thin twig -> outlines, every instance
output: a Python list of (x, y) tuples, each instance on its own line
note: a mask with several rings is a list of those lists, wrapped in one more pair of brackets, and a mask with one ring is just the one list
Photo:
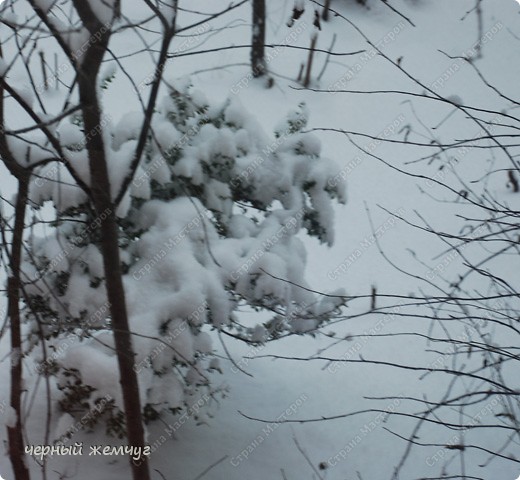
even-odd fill
[(335, 32), (330, 46), (323, 66), (322, 69), (317, 77), (317, 80), (320, 81), (330, 61), (331, 53), (335, 44), (337, 36)]
[(195, 480), (199, 480), (202, 478), (212, 469), (228, 458), (228, 455), (225, 455), (220, 459), (213, 463), (194, 479)]
[(314, 472), (318, 477), (321, 480), (323, 480), (323, 478), (315, 467), (305, 451), (300, 445), (295, 434), (293, 432), (293, 440), (297, 448)]

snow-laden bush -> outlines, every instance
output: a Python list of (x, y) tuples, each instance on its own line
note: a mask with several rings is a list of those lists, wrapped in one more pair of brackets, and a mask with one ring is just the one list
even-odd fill
[[(334, 163), (320, 156), (320, 141), (311, 133), (303, 133), (309, 115), (303, 103), (274, 129), (274, 135), (269, 136), (235, 98), (215, 107), (185, 82), (169, 89), (153, 121), (153, 128), (147, 144), (146, 155), (118, 209), (120, 245), (128, 310), (136, 355), (134, 368), (139, 375), (145, 418), (154, 419), (164, 410), (176, 411), (187, 407), (202, 394), (210, 397), (224, 390), (211, 381), (212, 372), (221, 370), (213, 348), (211, 330), (218, 330), (252, 343), (262, 343), (286, 334), (310, 332), (333, 314), (342, 303), (341, 295), (322, 300), (305, 288), (304, 273), (307, 252), (297, 234), (303, 230), (327, 244), (333, 243), (333, 214), (331, 199), (345, 202), (345, 185), (333, 178), (338, 169)], [(63, 167), (56, 163), (44, 166), (32, 180), (30, 199), (37, 207), (50, 200), (58, 212), (52, 233), (44, 238), (32, 238), (23, 269), (34, 280), (27, 289), (31, 305), (27, 312), (33, 346), (46, 339), (47, 358), (38, 353), (39, 371), (56, 376), (63, 395), (60, 405), (69, 412), (93, 407), (96, 401), (108, 395), (113, 399), (111, 419), (120, 418), (122, 404), (113, 336), (104, 284), (103, 265), (99, 242), (99, 214), (96, 218), (86, 198)], [(140, 113), (128, 113), (115, 124), (108, 117), (102, 131), (107, 151), (113, 196), (121, 188), (144, 116)], [(89, 180), (81, 116), (65, 119), (57, 129), (70, 161), (87, 184)], [(267, 321), (245, 324), (236, 311), (245, 309), (273, 312)]]

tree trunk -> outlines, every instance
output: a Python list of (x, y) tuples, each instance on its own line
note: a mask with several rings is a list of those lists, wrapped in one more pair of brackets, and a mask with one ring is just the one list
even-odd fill
[[(10, 406), (16, 414), (16, 422), (14, 427), (7, 427), (8, 447), (8, 452), (14, 475), (16, 480), (30, 480), (30, 474), (25, 462), (25, 456), (22, 423), (21, 400), (23, 381), (22, 346), (20, 309), (21, 267), (23, 235), (24, 231), (30, 173), (18, 164), (9, 149), (5, 132), (4, 87), (3, 82), (0, 86), (0, 156), (6, 167), (18, 181), (18, 192), (15, 204), (15, 222), (11, 242), (11, 250), (9, 258), (9, 275), (7, 284), (8, 310), (11, 344), (11, 365)], [(0, 58), (4, 58), (1, 45), (0, 44)]]
[[(125, 415), (128, 445), (134, 447), (144, 447), (144, 431), (137, 375), (134, 369), (135, 354), (133, 349), (128, 320), (119, 249), (119, 229), (116, 216), (116, 206), (112, 200), (107, 161), (102, 132), (101, 110), (96, 88), (99, 69), (108, 44), (108, 37), (102, 36), (87, 52), (78, 70), (78, 87), (83, 116), (86, 145), (89, 161), (92, 200), (100, 223), (101, 243), (106, 287), (118, 363)], [(150, 476), (147, 458), (143, 456), (138, 465), (130, 459), (134, 480), (149, 480)], [(84, 3), (75, 1), (76, 6), (86, 25), (88, 20), (95, 18)]]
[(303, 84), (305, 88), (308, 88), (310, 84), (311, 80), (311, 74), (314, 54), (316, 46), (318, 35), (316, 31), (312, 35), (307, 64), (305, 79)]
[[(73, 0), (74, 5), (83, 23), (97, 41), (91, 44), (78, 67), (78, 88), (84, 123), (86, 145), (89, 160), (91, 197), (100, 222), (101, 242), (105, 280), (117, 356), (125, 415), (128, 446), (144, 448), (144, 431), (137, 375), (134, 369), (134, 354), (128, 320), (119, 249), (119, 233), (115, 211), (117, 207), (112, 200), (106, 153), (103, 139), (100, 103), (97, 94), (97, 78), (104, 55), (106, 53), (111, 32), (104, 27), (94, 14), (88, 3), (81, 0)], [(133, 480), (150, 480), (149, 468), (147, 459), (144, 455), (138, 465), (130, 459)]]
[[(116, 348), (125, 413), (128, 444), (134, 447), (144, 447), (144, 433), (137, 375), (134, 369), (134, 354), (128, 320), (119, 249), (119, 233), (114, 205), (111, 198), (109, 176), (101, 131), (101, 117), (96, 90), (96, 77), (89, 79), (81, 78), (78, 83), (84, 119), (85, 132), (92, 132), (86, 136), (90, 170), (93, 201), (100, 221), (101, 243), (106, 287)], [(134, 480), (150, 480), (147, 458), (143, 456), (143, 461), (138, 465), (131, 461)]]
[(253, 17), (252, 22), (253, 28), (252, 39), (251, 62), (253, 76), (258, 77), (262, 76), (267, 72), (265, 57), (265, 14), (266, 16), (265, 0), (253, 0)]
[(16, 422), (14, 426), (7, 428), (9, 447), (9, 455), (14, 475), (16, 480), (30, 480), (29, 472), (24, 460), (25, 455), (21, 419), (21, 400), (23, 381), (22, 348), (20, 311), (21, 263), (23, 235), (28, 192), (28, 175), (19, 178), (19, 185), (15, 208), (15, 221), (13, 233), (10, 263), (10, 274), (8, 280), (8, 315), (10, 322), (11, 346), (11, 372), (10, 406), (16, 413)]
[(322, 14), (322, 18), (324, 21), (328, 21), (330, 17), (330, 6), (331, 0), (325, 0)]

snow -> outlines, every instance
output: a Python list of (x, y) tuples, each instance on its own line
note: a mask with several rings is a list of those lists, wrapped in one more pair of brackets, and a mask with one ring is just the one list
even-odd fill
[(82, 130), (76, 125), (69, 123), (64, 123), (60, 126), (59, 133), (59, 137), (63, 146), (65, 147), (72, 148), (77, 145), (82, 146), (84, 143), (84, 136)]
[[(128, 272), (124, 277), (131, 326), (134, 332), (142, 400), (161, 410), (190, 406), (193, 385), (206, 382), (211, 369), (221, 368), (232, 397), (223, 400), (206, 427), (187, 422), (165, 446), (154, 451), (153, 466), (163, 472), (176, 471), (183, 478), (196, 478), (207, 466), (228, 455), (207, 478), (283, 478), (311, 478), (312, 472), (291, 440), (295, 434), (316, 467), (320, 461), (329, 464), (322, 477), (332, 480), (355, 477), (358, 470), (363, 478), (388, 478), (405, 445), (378, 425), (367, 430), (375, 414), (323, 423), (280, 425), (265, 438), (266, 424), (247, 420), (236, 411), (266, 419), (275, 419), (305, 393), (307, 399), (288, 418), (316, 418), (367, 408), (365, 397), (395, 394), (435, 397), (444, 387), (441, 380), (384, 370), (366, 363), (284, 362), (261, 357), (268, 354), (309, 357), (318, 352), (337, 358), (375, 358), (421, 364), (436, 361), (413, 341), (380, 339), (373, 335), (422, 331), (421, 314), (409, 319), (368, 314), (371, 287), (407, 296), (422, 289), (418, 280), (399, 275), (381, 260), (365, 210), (371, 211), (374, 227), (389, 226), (378, 240), (393, 261), (424, 278), (429, 274), (454, 279), (463, 260), (442, 255), (443, 248), (401, 221), (389, 224), (389, 213), (398, 211), (409, 220), (419, 211), (436, 227), (454, 231), (461, 223), (454, 216), (474, 213), (431, 184), (405, 177), (379, 163), (375, 155), (402, 169), (414, 156), (401, 148), (353, 135), (359, 149), (343, 135), (319, 131), (303, 134), (298, 131), (324, 126), (369, 133), (387, 139), (402, 139), (400, 128), (422, 118), (428, 126), (437, 125), (455, 106), (376, 95), (321, 94), (289, 88), (295, 84), (282, 78), (294, 78), (307, 52), (289, 49), (268, 65), (276, 75), (272, 90), (253, 79), (227, 102), (230, 88), (247, 76), (247, 50), (175, 59), (167, 77), (181, 93), (190, 90), (193, 118), (183, 126), (167, 120), (180, 114), (167, 88), (153, 123), (154, 140), (116, 214), (131, 221), (138, 233), (120, 248)], [(511, 107), (479, 87), (473, 70), (463, 63), (448, 79), (444, 73), (454, 63), (437, 50), (459, 55), (475, 44), (476, 30), (474, 13), (460, 20), (475, 2), (412, 2), (395, 0), (391, 5), (408, 15), (417, 26), (405, 26), (383, 52), (393, 59), (402, 58), (401, 65), (429, 85), (441, 78), (434, 90), (456, 105), (473, 104), (498, 110)], [(74, 265), (63, 295), (50, 302), (60, 318), (94, 315), (100, 328), (107, 326), (106, 295), (95, 283), (104, 275), (98, 244), (72, 248), (65, 231), (56, 236), (38, 232), (37, 250), (49, 263), (44, 281)], [(103, 107), (113, 115), (104, 131), (113, 196), (128, 172), (143, 116), (122, 74), (103, 91)], [(508, 26), (483, 46), (483, 58), (475, 63), (509, 95), (517, 74), (514, 53), (516, 39), (507, 31), (518, 32), (517, 5), (483, 0), (485, 31), (499, 20)], [(110, 347), (79, 343), (57, 359), (64, 365), (79, 370), (85, 382), (121, 401), (111, 333), (105, 329), (95, 337)], [(343, 83), (346, 68), (358, 57), (333, 57), (318, 85), (325, 90), (338, 83), (344, 89), (419, 88), (375, 55)], [(40, 206), (51, 200), (62, 213), (86, 200), (68, 171), (54, 162), (40, 168), (31, 182), (30, 201)], [(310, 332), (322, 323), (322, 316), (342, 306), (353, 317), (321, 329), (314, 339), (295, 335), (268, 344), (270, 313), (262, 317), (235, 306), (241, 301), (261, 301), (269, 295), (286, 308), (285, 315), (273, 312), (278, 325), (290, 324), (292, 333)], [(332, 4), (375, 40), (385, 37), (401, 19), (380, 2), (369, 2), (370, 11), (356, 2)], [(458, 185), (456, 174), (474, 181), (483, 172), (482, 157), (473, 152), (451, 169), (439, 169), (442, 160), (406, 165), (414, 172), (429, 175), (437, 173), (450, 184)], [(65, 120), (56, 127), (72, 167), (87, 184), (91, 181), (85, 152), (73, 149), (85, 138), (81, 129)], [(338, 35), (335, 52), (368, 48), (358, 35), (334, 15), (319, 34), (318, 47), (327, 48), (334, 30)], [(236, 21), (238, 26), (211, 37), (211, 47), (248, 43), (251, 26), (240, 26), (251, 14), (244, 6), (217, 26)], [(205, 201), (192, 203), (178, 189), (170, 200), (151, 200), (154, 181), (167, 188), (172, 178), (203, 188)], [(467, 469), (485, 478), (514, 478), (518, 472), (498, 459), (479, 468), (483, 460), (467, 450)], [(285, 38), (292, 2), (267, 2), (273, 19), (267, 24), (269, 42)], [(474, 136), (480, 129), (462, 126), (462, 114), (455, 112), (431, 138), (425, 129), (409, 137), (426, 141), (450, 138), (446, 133)], [(415, 478), (437, 475), (442, 462), (432, 469), (424, 467), (436, 448), (414, 449), (404, 476)], [(224, 351), (214, 332), (203, 325), (210, 321), (217, 328), (235, 321), (243, 327), (253, 345), (241, 345), (222, 335), (229, 352)], [(233, 208), (229, 178), (253, 189), (258, 208), (271, 210), (266, 218), (253, 207)], [(126, 464), (87, 465), (79, 464), (77, 477), (127, 478)], [(42, 437), (45, 395), (38, 389), (28, 430), (35, 437)], [(139, 76), (153, 70), (144, 54), (137, 61), (122, 60), (131, 73)], [(132, 35), (124, 34), (110, 45), (122, 52), (143, 47)], [(515, 209), (518, 201), (495, 176), (488, 185)], [(111, 7), (93, 0), (91, 4), (101, 22), (111, 21)], [(89, 33), (81, 30), (67, 37), (80, 53)], [(147, 426), (150, 443), (166, 435), (158, 421)], [(54, 415), (54, 435), (67, 428), (72, 416)], [(412, 425), (389, 418), (385, 427), (401, 433)], [(237, 467), (235, 459), (261, 435), (262, 440)], [(450, 437), (432, 428), (423, 432), (443, 445)], [(10, 138), (17, 160), (25, 162), (23, 143)], [(298, 8), (308, 7), (303, 20), (311, 25), (313, 10), (308, 2), (297, 1)], [(272, 276), (333, 295), (321, 297)], [(43, 280), (28, 286), (28, 293), (48, 292)], [(500, 269), (514, 280), (514, 256)], [(29, 279), (40, 276), (27, 260), (22, 268)], [(398, 113), (404, 118), (394, 132), (384, 133)], [(323, 228), (320, 238), (307, 239), (304, 229)], [(197, 121), (222, 115), (223, 123), (198, 125)], [(214, 225), (218, 214), (229, 238), (222, 238)], [(43, 158), (44, 149), (33, 147), (30, 162)], [(495, 438), (482, 430), (481, 442), (492, 447)], [(10, 112), (9, 122), (25, 124), (24, 116)], [(252, 378), (241, 374), (227, 358), (228, 353)], [(202, 66), (223, 68), (187, 77)], [(61, 113), (61, 103), (45, 97), (54, 112)], [(7, 385), (8, 368), (0, 368), (0, 383)], [(104, 78), (115, 73), (114, 61), (103, 70)], [(168, 346), (154, 339), (163, 327)], [(314, 77), (326, 57), (317, 53)], [(60, 458), (60, 473), (75, 462)], [(223, 67), (240, 57), (243, 66)], [(57, 349), (69, 338), (64, 336), (53, 343)], [(308, 35), (293, 43), (307, 47)], [(171, 159), (164, 161), (159, 150), (171, 152)], [(427, 259), (431, 268), (425, 269), (416, 259)], [(113, 441), (98, 432), (98, 443)], [(37, 1), (48, 12), (52, 2)], [(8, 348), (6, 337), (1, 339), (2, 352)], [(402, 409), (417, 409), (399, 400)], [(152, 368), (169, 372), (153, 376)], [(209, 9), (201, 1), (192, 8)], [(330, 205), (331, 197), (345, 206)], [(220, 168), (208, 175), (208, 165)], [(463, 254), (478, 256), (470, 247)], [(340, 261), (346, 269), (335, 274)], [(134, 199), (145, 205), (135, 210)], [(33, 389), (35, 376), (27, 380)], [(430, 196), (450, 203), (437, 203)]]
[[(200, 332), (194, 339), (194, 348), (198, 351), (203, 354), (210, 354), (213, 350), (213, 345), (211, 337), (208, 333), (204, 332)], [(215, 365), (214, 360), (218, 359), (212, 359), (210, 363), (210, 368), (215, 368), (214, 365)]]
[(128, 112), (120, 119), (113, 131), (113, 141), (112, 145), (114, 150), (119, 150), (124, 143), (132, 140), (136, 140), (140, 131), (140, 126), (143, 120), (143, 112)]
[(6, 61), (2, 58), (0, 60), (0, 76), (4, 77), (6, 73), (9, 67), (9, 66)]
[(171, 373), (164, 376), (154, 378), (151, 389), (151, 393), (149, 398), (150, 404), (160, 410), (163, 408), (179, 408), (183, 406), (184, 395), (183, 394), (183, 387), (181, 383), (174, 373)]
[(66, 435), (71, 431), (73, 426), (76, 422), (74, 417), (68, 413), (63, 413), (56, 422), (56, 426), (54, 430), (53, 437), (56, 440), (62, 439)]
[(157, 143), (161, 151), (167, 152), (173, 148), (182, 138), (181, 134), (172, 124), (168, 122), (163, 121), (153, 125), (154, 139)]
[(12, 428), (16, 426), (17, 420), (17, 416), (16, 412), (14, 408), (10, 406), (7, 406), (3, 415), (4, 416), (3, 421), (4, 426), (8, 428)]
[(88, 0), (88, 4), (99, 21), (105, 26), (109, 25), (115, 16), (115, 10), (116, 0)]
[(62, 245), (56, 237), (55, 239), (51, 239), (42, 246), (42, 251), (38, 252), (45, 257), (49, 263), (50, 267), (57, 272), (63, 272), (69, 270), (69, 264), (66, 253), (65, 253)]
[(37, 7), (44, 13), (48, 13), (51, 8), (56, 4), (56, 0), (35, 0), (34, 2)]
[[(63, 165), (56, 162), (51, 162), (37, 170), (37, 175), (33, 176), (30, 186), (29, 200), (36, 205), (41, 206), (48, 200), (52, 200), (58, 210), (63, 211), (71, 207), (78, 206), (84, 202), (86, 197), (84, 192), (75, 184), (75, 181), (69, 171)], [(83, 165), (86, 163), (81, 161), (76, 164)], [(70, 162), (74, 165), (76, 162)]]
[(92, 244), (89, 244), (86, 248), (82, 256), (83, 260), (88, 266), (89, 272), (92, 278), (101, 278), (104, 276), (103, 263), (102, 256), (99, 248)]
[(19, 18), (15, 13), (8, 9), (4, 8), (0, 15), (1, 15), (2, 21), (4, 21), (7, 25), (11, 24), (15, 25), (19, 22)]
[(84, 345), (67, 351), (63, 360), (63, 364), (70, 369), (75, 369), (79, 371), (84, 382), (94, 388), (100, 393), (99, 397), (108, 395), (113, 399), (116, 406), (121, 409), (123, 405), (122, 401), (116, 357), (100, 351), (92, 345)]

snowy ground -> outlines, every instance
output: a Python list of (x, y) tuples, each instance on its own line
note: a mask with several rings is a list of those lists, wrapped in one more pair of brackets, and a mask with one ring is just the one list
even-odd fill
[[(375, 412), (327, 422), (278, 424), (268, 422), (277, 419), (307, 419), (348, 413), (373, 407), (363, 397), (431, 393), (444, 388), (446, 378), (418, 380), (418, 374), (359, 364), (336, 364), (334, 369), (323, 361), (298, 362), (261, 358), (240, 361), (249, 377), (226, 362), (220, 381), (230, 386), (228, 398), (210, 408), (215, 417), (202, 426), (190, 419), (174, 432), (161, 421), (149, 426), (149, 443), (158, 447), (152, 456), (153, 478), (193, 479), (217, 462), (204, 478), (234, 480), (317, 478), (319, 462), (328, 462), (328, 468), (319, 472), (323, 479), (336, 480), (389, 478), (407, 445), (382, 427), (408, 435), (414, 423), (393, 418), (385, 425)], [(366, 246), (366, 238), (372, 233), (367, 211), (376, 227), (389, 221), (390, 214), (380, 208), (417, 222), (416, 210), (433, 224), (447, 229), (458, 224), (454, 215), (462, 211), (455, 203), (439, 203), (418, 190), (430, 186), (396, 172), (373, 157), (361, 154), (341, 133), (319, 132), (325, 155), (334, 159), (348, 171), (348, 205), (336, 209), (336, 242), (330, 250), (312, 240), (304, 239), (308, 249), (308, 279), (315, 289), (326, 292), (343, 286), (349, 295), (369, 295), (373, 285), (381, 292), (413, 296), (421, 286), (413, 278), (399, 273), (383, 259), (376, 245)], [(174, 77), (206, 70), (191, 76), (193, 83), (210, 97), (221, 98), (236, 94), (268, 130), (291, 108), (305, 100), (311, 113), (310, 127), (335, 128), (378, 135), (393, 124), (394, 131), (417, 122), (412, 109), (431, 126), (440, 122), (452, 108), (399, 95), (359, 95), (301, 90), (293, 80), (306, 53), (302, 51), (285, 49), (268, 67), (277, 75), (272, 89), (265, 89), (261, 80), (248, 81), (247, 49), (182, 58), (169, 67)], [(478, 35), (474, 13), (461, 20), (475, 2), (400, 0), (391, 3), (413, 21), (415, 28), (380, 2), (369, 0), (370, 11), (353, 1), (331, 2), (372, 41), (384, 40), (384, 53), (394, 61), (401, 57), (401, 66), (428, 86), (444, 76), (454, 62), (440, 52), (458, 56), (474, 45)], [(479, 66), (492, 82), (514, 96), (520, 72), (516, 54), (520, 32), (520, 7), (512, 0), (483, 1), (484, 32), (502, 25), (484, 46)], [(391, 90), (422, 91), (403, 73), (380, 56), (365, 60), (347, 56), (333, 58), (320, 81), (313, 84), (316, 89)], [(428, 273), (411, 253), (433, 265), (444, 245), (402, 221), (395, 221), (380, 240), (384, 251), (401, 267), (423, 277)], [(81, 456), (49, 462), (49, 478), (64, 478), (116, 480), (129, 478), (127, 459)], [(461, 65), (436, 91), (444, 96), (457, 95), (466, 103), (497, 109), (510, 107), (509, 103), (489, 93), (469, 67)], [(259, 350), (227, 341), (229, 350), (238, 362), (244, 356), (274, 354), (307, 358), (333, 342), (321, 333), (315, 338), (292, 337)], [(402, 338), (398, 340), (370, 339), (358, 351), (363, 357), (405, 363), (427, 363), (429, 359), (422, 346)], [(375, 327), (379, 333), (422, 331), (429, 326), (419, 318), (388, 318), (379, 331), (381, 317), (369, 315), (323, 329), (341, 336), (362, 333)], [(328, 49), (334, 30), (338, 35), (334, 49), (337, 53), (370, 48), (362, 37), (340, 18), (333, 18), (320, 34), (318, 47)], [(469, 451), (466, 457), (467, 474), (489, 479), (515, 479), (520, 472), (520, 466), (497, 460), (480, 469), (484, 456)], [(399, 478), (410, 479), (439, 476), (442, 463), (430, 461), (439, 448), (415, 448)], [(206, 45), (247, 44), (250, 32), (247, 4), (222, 21), (235, 27), (215, 35)], [(284, 26), (293, 2), (268, 0), (268, 41), (282, 43), (290, 31)], [(396, 167), (404, 167), (406, 162), (419, 157), (422, 152), (383, 143), (371, 146), (370, 139), (358, 137), (359, 144)], [(39, 385), (27, 429), (30, 440), (36, 444), (42, 437), (42, 419), (45, 407), (43, 385)], [(0, 343), (0, 403), (5, 405), (8, 389), (8, 335)], [(77, 440), (86, 444), (117, 443), (100, 432), (77, 434)], [(447, 120), (438, 131), (439, 139), (459, 128), (456, 115)], [(308, 24), (293, 44), (309, 45), (311, 14), (303, 17)], [(341, 357), (351, 345), (344, 342), (326, 351), (327, 355)], [(0, 475), (11, 480), (10, 466), (6, 455), (0, 456)], [(377, 403), (379, 409), (398, 408), (401, 400), (385, 400)], [(421, 163), (410, 168), (431, 176), (437, 170)], [(13, 190), (3, 171), (0, 190), (4, 196)], [(431, 429), (439, 442), (448, 442), (450, 432)], [(369, 298), (348, 308), (361, 312), (369, 309)], [(497, 186), (508, 201), (519, 203), (506, 189), (505, 184)], [(484, 442), (494, 449), (492, 433), (482, 432)], [(316, 57), (315, 76), (322, 69), (324, 54)], [(345, 84), (344, 77), (348, 67), (359, 71)], [(472, 158), (473, 163), (464, 167), (469, 175), (482, 159)], [(120, 103), (123, 107), (128, 98), (121, 83)], [(244, 415), (267, 420), (268, 424), (247, 419)], [(336, 270), (344, 262), (349, 262), (345, 273)], [(32, 464), (35, 479), (39, 476), (37, 464)], [(348, 260), (357, 249), (360, 253), (353, 262)], [(443, 195), (433, 187), (428, 190), (433, 195)], [(387, 137), (403, 139), (402, 132)], [(457, 261), (448, 267), (456, 272)], [(476, 135), (476, 130), (460, 134)], [(203, 6), (206, 1), (191, 2)], [(5, 441), (5, 429), (0, 434)]]

